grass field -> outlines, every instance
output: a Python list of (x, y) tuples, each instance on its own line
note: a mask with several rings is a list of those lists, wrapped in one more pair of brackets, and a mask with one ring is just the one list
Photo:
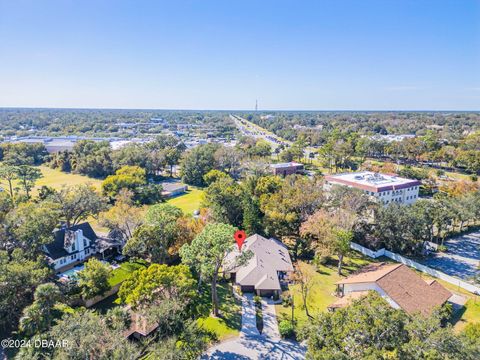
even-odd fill
[[(314, 275), (312, 281), (313, 285), (307, 298), (307, 303), (310, 315), (314, 316), (320, 313), (327, 311), (327, 307), (337, 299), (334, 295), (336, 287), (335, 283), (346, 276), (337, 275), (337, 270), (335, 264), (327, 265), (319, 265), (315, 272), (315, 266), (304, 263), (304, 266), (310, 267)], [(306, 323), (308, 319), (305, 310), (300, 290), (299, 285), (290, 285), (290, 290), (283, 293), (284, 296), (293, 295), (294, 301), (294, 318), (300, 326)], [(345, 258), (345, 264), (342, 270), (343, 275), (347, 276), (373, 261), (362, 257)], [(281, 304), (275, 306), (278, 316), (278, 320), (291, 319), (291, 307), (285, 307)]]
[(456, 331), (460, 331), (464, 329), (469, 323), (480, 323), (480, 297), (476, 296), (469, 299), (465, 306), (465, 310), (457, 319), (453, 319), (456, 321), (454, 327)]
[(203, 190), (195, 188), (189, 187), (189, 190), (184, 195), (178, 196), (168, 200), (167, 203), (179, 207), (186, 214), (192, 214), (196, 210), (200, 209), (200, 204), (203, 198)]
[(222, 283), (218, 285), (218, 292), (221, 317), (217, 318), (210, 316), (211, 310), (211, 295), (209, 287), (205, 287), (203, 292), (199, 296), (199, 304), (197, 310), (203, 315), (197, 320), (199, 325), (208, 331), (212, 332), (219, 342), (238, 335), (241, 328), (241, 303), (233, 295), (231, 285), (227, 283)]
[[(52, 169), (46, 166), (41, 166), (37, 167), (41, 170), (43, 177), (38, 180), (35, 187), (32, 192), (33, 196), (37, 194), (39, 188), (43, 186), (48, 186), (53, 188), (58, 189), (65, 185), (75, 185), (80, 184), (91, 183), (95, 188), (100, 189), (101, 184), (102, 180), (90, 178), (82, 175), (70, 173), (66, 173), (56, 169)], [(6, 189), (8, 189), (8, 184), (4, 181), (0, 181), (1, 186)], [(14, 186), (17, 186), (16, 182)]]
[(144, 261), (130, 261), (121, 263), (119, 268), (114, 269), (112, 272), (112, 276), (109, 280), (109, 283), (112, 287), (125, 280), (135, 271), (142, 268), (145, 268), (147, 263)]

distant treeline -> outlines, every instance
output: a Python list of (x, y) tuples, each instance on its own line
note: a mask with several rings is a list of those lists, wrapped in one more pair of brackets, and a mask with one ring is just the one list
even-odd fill
[[(232, 136), (236, 127), (226, 112), (204, 111), (146, 110), (85, 109), (22, 109), (0, 108), (0, 136), (13, 136), (44, 135), (48, 136), (69, 135), (108, 136), (129, 137), (133, 135), (138, 136), (150, 134), (157, 134), (166, 129), (175, 130), (179, 124), (194, 125), (186, 128), (188, 133), (217, 136)], [(133, 124), (142, 124), (144, 125), (130, 127)]]
[(242, 116), (288, 140), (294, 141), (300, 137), (306, 139), (312, 146), (325, 144), (330, 132), (337, 129), (348, 132), (357, 132), (361, 134), (405, 134), (424, 135), (428, 129), (437, 131), (440, 137), (453, 140), (461, 138), (473, 130), (480, 129), (480, 112), (325, 112), (303, 111), (293, 112), (269, 112), (243, 113)]

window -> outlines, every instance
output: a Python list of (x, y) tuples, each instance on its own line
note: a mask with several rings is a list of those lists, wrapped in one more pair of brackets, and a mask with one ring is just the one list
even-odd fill
[(73, 242), (71, 247), (72, 251), (75, 251), (76, 250), (75, 246), (75, 242)]
[(88, 246), (87, 245), (87, 242), (85, 238), (84, 237), (83, 242), (84, 247)]

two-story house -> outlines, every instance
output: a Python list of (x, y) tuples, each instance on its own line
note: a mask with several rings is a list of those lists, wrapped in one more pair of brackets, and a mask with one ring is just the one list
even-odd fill
[(63, 227), (53, 232), (53, 241), (43, 246), (43, 249), (50, 263), (56, 272), (61, 272), (79, 263), (81, 263), (96, 253), (103, 253), (106, 249), (113, 248), (121, 251), (121, 243), (110, 239), (99, 237), (88, 222), (68, 227)]

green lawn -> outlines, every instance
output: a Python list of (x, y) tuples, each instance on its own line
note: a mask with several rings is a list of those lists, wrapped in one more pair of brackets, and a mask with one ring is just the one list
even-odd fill
[(192, 214), (196, 210), (200, 209), (200, 204), (203, 198), (203, 190), (195, 188), (189, 187), (189, 190), (183, 195), (178, 196), (168, 200), (167, 203), (179, 207), (186, 214)]
[(464, 329), (468, 323), (480, 323), (480, 297), (476, 296), (469, 299), (465, 306), (465, 311), (461, 313), (457, 317), (454, 327), (456, 331), (460, 331)]
[[(314, 265), (304, 263), (314, 274), (312, 281), (313, 285), (307, 298), (307, 303), (310, 315), (314, 316), (320, 313), (327, 311), (327, 307), (337, 299), (334, 295), (336, 288), (335, 283), (344, 277), (356, 271), (360, 268), (372, 262), (372, 260), (357, 256), (359, 257), (346, 258), (344, 267), (342, 271), (343, 275), (339, 276), (337, 273), (336, 264), (319, 265), (316, 270)], [(302, 325), (308, 320), (301, 295), (299, 285), (290, 285), (289, 291), (284, 292), (283, 295), (286, 296), (293, 294), (295, 307), (294, 310), (294, 316), (299, 326)], [(281, 304), (275, 306), (278, 316), (278, 320), (287, 319), (291, 319), (291, 306), (285, 307)]]
[(112, 276), (109, 280), (109, 282), (112, 287), (123, 281), (129, 277), (133, 272), (139, 269), (146, 267), (146, 262), (138, 260), (139, 261), (133, 261), (125, 262), (121, 263), (119, 268), (114, 269), (112, 272)]
[(205, 287), (203, 292), (200, 294), (198, 299), (199, 303), (197, 309), (202, 315), (197, 321), (200, 326), (214, 334), (217, 340), (221, 341), (238, 335), (241, 328), (241, 302), (233, 296), (231, 284), (226, 283), (218, 284), (218, 292), (221, 317), (217, 318), (210, 316), (211, 310), (211, 295), (209, 287)]
[[(101, 184), (102, 180), (90, 178), (89, 177), (77, 174), (63, 172), (57, 169), (52, 169), (46, 166), (42, 165), (37, 167), (42, 171), (43, 177), (38, 180), (35, 187), (32, 192), (34, 196), (37, 194), (38, 190), (41, 186), (48, 186), (53, 188), (58, 189), (65, 185), (74, 185), (87, 183), (91, 183), (95, 188), (100, 189)], [(6, 189), (8, 189), (8, 184), (4, 181), (0, 181), (1, 186)], [(13, 186), (17, 186), (16, 184)]]

